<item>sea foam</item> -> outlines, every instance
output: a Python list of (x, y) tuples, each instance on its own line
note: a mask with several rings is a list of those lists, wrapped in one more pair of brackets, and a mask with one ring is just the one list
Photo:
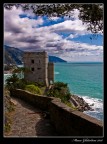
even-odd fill
[(87, 97), (89, 96), (82, 96), (83, 99), (90, 105), (93, 110), (94, 111), (84, 111), (84, 113), (89, 115), (100, 120), (103, 120), (103, 100), (102, 99)]

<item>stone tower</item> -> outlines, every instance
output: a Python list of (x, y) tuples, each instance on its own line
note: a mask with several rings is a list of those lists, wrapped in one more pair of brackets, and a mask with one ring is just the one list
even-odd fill
[(31, 81), (34, 82), (41, 82), (45, 84), (47, 87), (50, 83), (50, 81), (54, 81), (54, 65), (53, 63), (49, 63), (48, 60), (48, 56), (46, 52), (44, 51), (42, 52), (24, 52), (23, 60), (24, 64), (25, 69), (26, 68), (28, 68), (31, 70), (28, 72), (24, 72), (24, 76), (25, 80)]

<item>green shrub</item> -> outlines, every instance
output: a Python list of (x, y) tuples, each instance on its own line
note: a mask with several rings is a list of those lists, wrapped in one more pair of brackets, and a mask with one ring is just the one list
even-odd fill
[(24, 89), (26, 85), (26, 81), (23, 79), (19, 79), (16, 74), (14, 74), (6, 80), (6, 86), (9, 90), (17, 88), (20, 89)]
[(46, 95), (49, 96), (56, 97), (60, 98), (62, 102), (65, 102), (69, 100), (71, 95), (68, 87), (66, 83), (60, 82), (55, 82), (51, 88), (47, 91)]
[(12, 122), (10, 118), (10, 113), (5, 113), (5, 117), (4, 126), (4, 132), (6, 133), (10, 131), (11, 130), (11, 126)]
[(41, 94), (41, 91), (39, 87), (32, 84), (30, 85), (26, 85), (25, 90), (29, 91), (35, 94)]
[(16, 88), (17, 85), (16, 84), (17, 81), (19, 81), (19, 79), (16, 74), (13, 74), (12, 76), (6, 79), (6, 87), (10, 90)]
[(35, 85), (39, 87), (40, 87), (40, 88), (45, 86), (43, 82), (35, 82)]
[(68, 101), (63, 102), (68, 106), (75, 110), (77, 110), (77, 107), (74, 106)]
[(15, 86), (15, 88), (21, 89), (25, 89), (26, 84), (20, 79), (21, 80), (19, 80), (14, 84)]

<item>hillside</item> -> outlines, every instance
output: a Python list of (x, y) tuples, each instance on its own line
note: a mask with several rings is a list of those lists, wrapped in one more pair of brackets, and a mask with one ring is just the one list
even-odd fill
[(49, 56), (49, 62), (55, 62), (53, 63), (60, 62), (68, 62), (58, 57), (54, 56)]
[[(22, 62), (23, 53), (25, 53), (21, 50), (17, 48), (11, 47), (4, 45), (4, 63), (7, 64), (14, 64), (21, 65), (23, 61)], [(60, 62), (66, 62), (66, 61), (62, 59), (55, 56), (49, 56), (49, 62), (55, 62), (53, 63)]]
[(5, 45), (4, 48), (4, 63), (7, 64), (14, 64), (21, 65), (22, 63), (23, 51), (19, 50), (18, 48), (10, 47)]

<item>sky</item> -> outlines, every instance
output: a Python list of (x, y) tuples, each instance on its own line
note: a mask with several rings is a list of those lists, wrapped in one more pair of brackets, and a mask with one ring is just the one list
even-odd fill
[(103, 60), (103, 36), (100, 32), (97, 36), (95, 36), (89, 31), (87, 31), (87, 25), (82, 23), (82, 21), (78, 19), (79, 12), (76, 8), (73, 12), (71, 12), (72, 16), (70, 18), (66, 16), (64, 18), (58, 17), (53, 17), (49, 18), (45, 16), (41, 17), (36, 16), (30, 11), (25, 12), (20, 9), (20, 8), (16, 9), (14, 6), (12, 10), (8, 10), (4, 9), (4, 45), (6, 45), (12, 47), (18, 48), (24, 51), (45, 51), (49, 54), (47, 55), (56, 56), (65, 60), (69, 62), (76, 62), (83, 61), (81, 62), (88, 61), (98, 61), (102, 62)]

